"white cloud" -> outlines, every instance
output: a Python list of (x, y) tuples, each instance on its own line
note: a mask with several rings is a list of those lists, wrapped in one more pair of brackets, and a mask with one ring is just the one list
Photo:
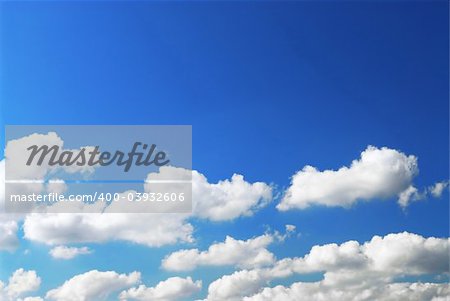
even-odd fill
[(119, 297), (122, 300), (128, 300), (126, 299), (144, 301), (150, 300), (155, 301), (176, 301), (182, 299), (187, 298), (200, 291), (202, 286), (202, 281), (193, 281), (191, 277), (184, 278), (176, 277), (172, 277), (164, 281), (159, 282), (155, 287), (146, 287), (145, 285), (141, 285), (136, 288), (131, 288), (126, 291), (122, 292)]
[(359, 200), (384, 199), (398, 196), (406, 189), (412, 185), (412, 180), (418, 173), (417, 158), (412, 155), (408, 156), (403, 153), (393, 149), (369, 146), (366, 150), (362, 152), (359, 160), (354, 160), (349, 167), (342, 167), (337, 170), (328, 170), (320, 171), (311, 166), (306, 166), (292, 177), (292, 182), (281, 201), (276, 207), (283, 211), (291, 209), (304, 209), (313, 205), (349, 207)]
[(269, 281), (268, 277), (264, 275), (263, 270), (243, 270), (241, 271), (237, 271), (230, 275), (226, 275), (211, 283), (208, 288), (208, 292), (207, 301), (236, 301), (241, 300), (245, 296), (250, 296), (254, 294)]
[(274, 240), (273, 236), (269, 234), (265, 234), (254, 238), (246, 240), (237, 240), (232, 237), (227, 236), (224, 242), (213, 244), (205, 251), (199, 251), (198, 249), (180, 250), (165, 257), (162, 263), (162, 267), (167, 270), (176, 271), (185, 271), (192, 270), (200, 266), (222, 266), (231, 265), (243, 268), (248, 268), (259, 267), (273, 264), (275, 258), (273, 254), (267, 250), (267, 246), (271, 244)]
[(238, 271), (230, 275), (226, 275), (210, 284), (208, 290), (208, 301), (240, 300), (245, 296), (250, 296), (258, 293), (261, 288), (272, 280), (279, 278), (284, 278), (297, 274), (304, 274), (316, 272), (324, 272), (324, 279), (316, 284), (321, 287), (328, 286), (332, 290), (345, 291), (350, 288), (357, 289), (362, 292), (366, 289), (371, 289), (392, 283), (396, 277), (405, 276), (434, 275), (442, 275), (448, 273), (449, 259), (449, 239), (435, 238), (425, 238), (419, 235), (404, 232), (396, 234), (390, 234), (383, 237), (375, 236), (369, 241), (363, 244), (353, 241), (349, 241), (342, 244), (330, 244), (313, 247), (310, 252), (303, 257), (293, 258), (287, 258), (277, 261), (272, 267)]
[(361, 248), (361, 253), (367, 257), (369, 262), (369, 268), (374, 271), (384, 272), (390, 275), (417, 275), (424, 274), (443, 273), (448, 271), (449, 263), (449, 240), (445, 239), (432, 237), (426, 238), (419, 235), (404, 232), (396, 234), (390, 234), (383, 237), (378, 236), (374, 236), (371, 241), (364, 244)]
[(16, 300), (20, 297), (27, 293), (35, 291), (39, 289), (41, 283), (41, 279), (37, 275), (36, 271), (33, 270), (27, 271), (21, 268), (13, 273), (10, 277), (7, 285), (0, 281), (0, 300)]
[(45, 298), (47, 299), (59, 301), (95, 301), (106, 300), (111, 293), (116, 292), (134, 285), (140, 281), (140, 273), (136, 272), (133, 272), (129, 274), (119, 274), (113, 271), (107, 271), (103, 272), (95, 270), (92, 270), (83, 274), (79, 274), (68, 280), (58, 288), (48, 291)]
[(270, 186), (261, 182), (250, 183), (245, 181), (243, 175), (234, 174), (230, 180), (225, 180), (212, 184), (208, 183), (205, 176), (193, 170), (193, 188), (194, 214), (199, 217), (217, 221), (231, 220), (243, 216), (250, 216), (258, 209), (264, 206), (272, 200), (272, 190)]
[(59, 259), (63, 259), (68, 260), (80, 255), (85, 255), (90, 254), (93, 252), (87, 247), (81, 247), (81, 248), (62, 246), (56, 246), (49, 251), (49, 254), (54, 258)]
[(378, 276), (389, 277), (407, 275), (438, 274), (448, 272), (449, 256), (449, 239), (431, 237), (425, 238), (419, 235), (406, 232), (402, 233), (390, 234), (383, 237), (375, 236), (369, 241), (362, 244), (355, 241), (348, 241), (339, 245), (335, 243), (312, 247), (309, 253), (303, 257), (278, 261), (272, 271), (283, 271), (287, 274), (318, 272), (354, 271), (360, 273), (374, 274)]

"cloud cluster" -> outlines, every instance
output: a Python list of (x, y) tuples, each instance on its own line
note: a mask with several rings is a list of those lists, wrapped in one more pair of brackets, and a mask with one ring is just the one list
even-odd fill
[[(92, 270), (85, 273), (76, 275), (70, 279), (66, 281), (60, 286), (47, 292), (45, 296), (45, 300), (63, 301), (94, 301), (109, 300), (114, 293), (119, 293), (118, 299), (123, 300), (135, 300), (144, 301), (148, 300), (159, 301), (176, 301), (182, 299), (187, 298), (201, 290), (202, 285), (202, 281), (193, 281), (191, 277), (184, 278), (176, 277), (172, 277), (160, 282), (154, 287), (148, 287), (142, 284), (136, 287), (132, 287), (140, 283), (140, 272), (134, 272), (127, 274), (120, 274), (114, 271), (104, 271)], [(23, 295), (38, 290), (41, 283), (41, 279), (37, 275), (35, 271), (26, 271), (22, 269), (18, 269), (12, 274), (7, 285), (0, 281), (0, 301), (43, 301), (44, 299), (40, 297), (26, 297), (22, 298)]]
[[(209, 183), (204, 175), (198, 172), (172, 167), (162, 167), (159, 172), (149, 174), (147, 180), (159, 180), (178, 174), (185, 174), (187, 178), (192, 179), (193, 214), (154, 214), (132, 213), (128, 214), (114, 213), (113, 206), (106, 208), (107, 214), (100, 214), (84, 213), (90, 206), (81, 205), (79, 211), (72, 214), (63, 214), (57, 213), (56, 209), (67, 204), (60, 203), (52, 207), (47, 214), (33, 213), (20, 217), (23, 221), (24, 237), (30, 240), (52, 245), (61, 244), (116, 241), (127, 241), (154, 247), (181, 242), (192, 242), (193, 227), (188, 219), (197, 218), (218, 221), (228, 221), (244, 216), (249, 216), (272, 200), (272, 187), (262, 182), (249, 183), (240, 175), (234, 175), (229, 179), (223, 180), (216, 183)], [(46, 134), (35, 134), (8, 142), (5, 152), (5, 156), (12, 164), (17, 163), (15, 168), (7, 171), (9, 178), (43, 180), (54, 172), (54, 167), (50, 167), (46, 162), (40, 166), (22, 166), (25, 146), (32, 144), (40, 145), (49, 144), (63, 147), (63, 140), (53, 132)], [(18, 243), (16, 235), (18, 227), (17, 219), (9, 217), (1, 217), (0, 224), (0, 232), (1, 250), (12, 250), (16, 248)], [(66, 184), (58, 180), (52, 180), (47, 186), (34, 183), (30, 187), (36, 190), (63, 191), (67, 189)], [(90, 169), (64, 170), (68, 172), (94, 172), (91, 166)], [(4, 159), (0, 164), (4, 183)], [(148, 183), (143, 188), (149, 190)], [(4, 203), (4, 190), (1, 195)]]
[[(23, 226), (25, 238), (51, 245), (60, 244), (102, 242), (118, 240), (127, 241), (154, 247), (181, 242), (192, 242), (193, 227), (188, 219), (197, 218), (209, 219), (214, 221), (235, 219), (241, 216), (250, 215), (253, 211), (262, 206), (272, 199), (272, 191), (270, 186), (259, 182), (251, 184), (245, 181), (242, 176), (234, 175), (232, 179), (213, 184), (208, 183), (205, 176), (195, 171), (191, 171), (180, 168), (164, 167), (159, 172), (150, 174), (152, 180), (165, 179), (168, 173), (192, 173), (193, 199), (194, 210), (192, 214), (139, 213), (118, 213), (113, 207), (122, 205), (122, 203), (114, 203), (105, 208), (105, 214), (83, 213), (84, 208), (92, 205), (86, 205), (80, 208), (81, 212), (68, 214), (54, 213), (43, 214), (39, 213), (28, 214), (25, 218)], [(58, 203), (57, 206), (63, 206), (65, 203)], [(219, 208), (217, 213), (213, 207)]]
[[(436, 301), (450, 299), (450, 289), (446, 283), (395, 282), (402, 277), (439, 276), (448, 275), (450, 238), (425, 237), (406, 232), (376, 236), (366, 242), (348, 241), (341, 244), (334, 243), (314, 246), (305, 256), (274, 260), (267, 266), (256, 265), (224, 276), (211, 283), (208, 288), (207, 301), (306, 300), (310, 301), (343, 300), (367, 301), (372, 300), (390, 301), (399, 300)], [(113, 271), (104, 272), (92, 270), (83, 274), (76, 275), (58, 287), (47, 292), (45, 300), (66, 301), (93, 301), (106, 300), (114, 293), (119, 292), (119, 300), (148, 300), (173, 301), (188, 298), (200, 291), (202, 287), (201, 281), (195, 281), (190, 277), (172, 277), (159, 283), (153, 287), (140, 284), (140, 273), (120, 274)], [(229, 240), (211, 245), (207, 251), (197, 251), (196, 256), (203, 253), (207, 257), (227, 251), (226, 257), (231, 252), (238, 254), (227, 262), (207, 262), (212, 265), (233, 264), (239, 266), (240, 262), (245, 262), (249, 257), (247, 253), (257, 250), (264, 252), (265, 248), (273, 238), (266, 234), (245, 241)], [(21, 295), (39, 289), (40, 279), (34, 271), (26, 271), (19, 269), (10, 277), (8, 285), (0, 284), (0, 300), (20, 300)], [(311, 273), (323, 273), (323, 279), (315, 282), (295, 282), (288, 286), (267, 287), (272, 281), (297, 275), (305, 275)], [(195, 266), (184, 266), (185, 269), (192, 269), (199, 265), (198, 261)], [(37, 297), (22, 300), (43, 300)], [(254, 249), (247, 247), (252, 244)], [(182, 259), (181, 264), (186, 264)]]
[[(233, 266), (239, 270), (224, 276), (209, 284), (207, 301), (258, 300), (361, 300), (417, 300), (436, 301), (450, 298), (450, 289), (442, 283), (398, 283), (396, 279), (406, 276), (448, 275), (449, 257), (449, 238), (427, 238), (407, 232), (377, 236), (364, 243), (353, 241), (314, 246), (306, 256), (278, 259), (267, 249), (275, 241), (282, 241), (296, 230), (294, 225), (287, 225), (285, 234), (268, 233), (242, 241), (227, 235), (223, 242), (214, 243), (205, 250), (194, 248), (180, 250), (165, 256), (161, 267), (168, 271), (190, 271), (203, 266)], [(230, 221), (253, 214), (273, 200), (273, 186), (260, 182), (249, 183), (242, 175), (235, 174), (231, 178), (212, 183), (201, 172), (166, 166), (146, 177), (148, 182), (178, 177), (192, 179), (193, 210), (190, 214), (134, 213), (113, 213), (115, 204), (101, 207), (105, 214), (86, 213), (86, 205), (80, 205), (79, 212), (68, 214), (53, 212), (18, 215), (0, 214), (0, 250), (13, 251), (18, 245), (17, 231), (22, 220), (25, 239), (53, 246), (49, 253), (54, 259), (69, 259), (93, 252), (89, 248), (66, 246), (75, 243), (100, 243), (112, 241), (124, 241), (154, 247), (178, 243), (190, 243), (194, 241), (192, 219), (199, 219), (217, 222)], [(399, 205), (405, 209), (410, 203), (429, 196), (440, 197), (448, 187), (449, 181), (442, 181), (420, 192), (412, 183), (418, 172), (417, 158), (393, 149), (369, 146), (349, 167), (320, 171), (308, 165), (292, 177), (292, 183), (277, 206), (278, 210), (303, 209), (316, 205), (347, 208), (359, 201), (398, 198)], [(190, 278), (171, 277), (151, 287), (140, 285), (140, 273), (121, 274), (114, 271), (92, 270), (73, 277), (58, 287), (47, 292), (45, 299), (58, 301), (105, 300), (117, 292), (121, 300), (150, 300), (171, 301), (190, 297), (201, 290), (203, 283)], [(41, 281), (36, 272), (18, 269), (10, 278), (7, 284), (0, 282), (0, 300), (43, 301), (41, 297), (26, 297), (29, 293), (38, 289)], [(274, 280), (310, 273), (323, 273), (323, 279), (316, 282), (297, 282), (287, 286), (267, 287)], [(19, 169), (12, 177), (40, 179), (52, 173), (52, 169), (45, 165), (26, 174)], [(25, 139), (49, 141), (63, 145), (53, 133), (29, 136)], [(55, 180), (41, 188), (50, 191), (63, 191), (68, 187), (61, 181)], [(7, 156), (15, 157), (15, 151), (23, 141), (18, 140), (8, 145)], [(0, 161), (0, 180), (4, 183), (4, 161)], [(0, 205), (4, 204), (4, 185), (0, 185)], [(144, 186), (144, 192), (152, 189), (147, 182)], [(69, 170), (66, 172), (87, 172), (82, 170)]]
[[(229, 221), (245, 216), (249, 216), (273, 200), (274, 191), (270, 185), (260, 182), (248, 183), (242, 175), (235, 174), (230, 178), (211, 184), (201, 172), (166, 166), (155, 173), (148, 174), (147, 181), (177, 177), (192, 179), (193, 210), (192, 214), (159, 214), (129, 213), (87, 214), (83, 212), (89, 205), (70, 215), (55, 213), (42, 214), (33, 213), (20, 217), (1, 215), (0, 220), (0, 249), (12, 251), (18, 246), (16, 233), (19, 226), (18, 221), (23, 220), (24, 238), (51, 245), (78, 243), (99, 243), (111, 241), (126, 241), (155, 247), (182, 242), (192, 242), (194, 229), (191, 223), (191, 219), (203, 219), (213, 221)], [(292, 177), (292, 183), (277, 207), (280, 211), (296, 208), (303, 209), (313, 205), (337, 206), (348, 207), (358, 201), (397, 196), (402, 207), (406, 207), (410, 202), (423, 197), (411, 183), (418, 171), (417, 158), (392, 149), (369, 146), (361, 155), (361, 159), (353, 161), (350, 167), (343, 167), (336, 171), (330, 170), (320, 171), (308, 165)], [(38, 145), (48, 143), (63, 146), (63, 141), (54, 132), (46, 135), (34, 134), (8, 143), (5, 153), (14, 161), (24, 144), (32, 142)], [(45, 166), (31, 170), (32, 174), (27, 176), (19, 169), (15, 172), (17, 177), (31, 177), (35, 179), (47, 176), (51, 171), (51, 167)], [(440, 196), (449, 182), (441, 182), (428, 189), (429, 195)], [(66, 189), (65, 183), (54, 179), (45, 189), (56, 190)], [(113, 212), (113, 205), (103, 210)], [(150, 189), (149, 184), (144, 184), (145, 192)], [(0, 164), (0, 168), (4, 170), (4, 159)], [(72, 170), (69, 172), (87, 172), (84, 170)]]
[(289, 288), (281, 285), (271, 288), (264, 288), (261, 292), (250, 297), (244, 297), (243, 301), (311, 301), (344, 300), (367, 301), (373, 300), (386, 301), (396, 301), (400, 300), (417, 301), (440, 301), (449, 300), (450, 290), (448, 284), (444, 283), (437, 284), (435, 283), (403, 283), (383, 284), (376, 287), (352, 287), (338, 288), (322, 283), (324, 282), (313, 283), (295, 282)]
[[(324, 279), (318, 282), (308, 284), (302, 283), (294, 286), (295, 290), (300, 289), (303, 294), (309, 289), (311, 294), (303, 295), (304, 300), (328, 300), (320, 294), (329, 292), (331, 297), (335, 293), (350, 292), (356, 296), (363, 293), (367, 290), (376, 290), (383, 287), (388, 288), (396, 283), (392, 283), (397, 277), (406, 276), (435, 275), (443, 275), (448, 272), (449, 260), (449, 239), (433, 238), (435, 237), (425, 238), (419, 235), (404, 232), (395, 234), (390, 234), (383, 237), (375, 236), (369, 241), (362, 244), (355, 241), (350, 241), (340, 244), (331, 244), (313, 247), (305, 257), (287, 258), (277, 261), (272, 267), (237, 271), (230, 275), (226, 275), (209, 284), (207, 301), (239, 300), (256, 294), (257, 298), (263, 298), (264, 294), (258, 295), (262, 287), (275, 279), (288, 277), (297, 274), (305, 274), (317, 272), (324, 272)], [(437, 295), (445, 294), (450, 297), (450, 291), (442, 289), (438, 286), (430, 286), (438, 288)], [(415, 295), (415, 291), (409, 291), (405, 289), (403, 299), (409, 300), (409, 293)], [(347, 300), (373, 300), (372, 295), (366, 297)], [(377, 294), (389, 294), (385, 292), (373, 292)], [(273, 292), (268, 288), (266, 295)]]
[(114, 271), (104, 271), (92, 270), (83, 274), (79, 274), (68, 280), (58, 288), (48, 291), (45, 298), (49, 300), (62, 301), (66, 301), (97, 300), (95, 301), (105, 300), (109, 297), (111, 293), (116, 292), (136, 284), (140, 281), (140, 273), (136, 272), (133, 272), (129, 274), (119, 274)]

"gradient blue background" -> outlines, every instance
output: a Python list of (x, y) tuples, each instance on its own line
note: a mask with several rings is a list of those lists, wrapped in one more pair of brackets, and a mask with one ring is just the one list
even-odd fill
[[(234, 173), (242, 173), (249, 182), (262, 181), (276, 184), (280, 191), (289, 184), (291, 175), (308, 163), (322, 169), (335, 169), (349, 164), (369, 145), (390, 147), (418, 157), (420, 173), (414, 183), (420, 188), (448, 178), (449, 158), (449, 116), (448, 1), (318, 1), (262, 2), (254, 1), (196, 2), (51, 2), (1, 2), (1, 88), (2, 136), (5, 124), (191, 124), (193, 128), (193, 167), (214, 181), (230, 177)], [(279, 257), (302, 255), (314, 245), (353, 239), (364, 241), (372, 237), (405, 230), (426, 236), (448, 236), (449, 222), (448, 192), (440, 199), (414, 203), (404, 213), (394, 200), (358, 204), (350, 209), (313, 208), (305, 211), (277, 212), (274, 202), (251, 218), (243, 218), (230, 223), (195, 222), (199, 248), (206, 248), (212, 241), (222, 241), (226, 234), (242, 239), (261, 234), (267, 227), (282, 230), (285, 224), (294, 224), (302, 235), (270, 248)], [(37, 270), (45, 280), (41, 292), (61, 284), (64, 280), (93, 268), (125, 272), (141, 270), (145, 284), (154, 284), (170, 275), (159, 268), (160, 260), (170, 251), (180, 249), (176, 246), (153, 249), (121, 243), (96, 246), (94, 255), (62, 263), (49, 260), (37, 260), (36, 256), (47, 258), (48, 247), (22, 241), (21, 249), (33, 249), (33, 257), (22, 258), (19, 264), (13, 255), (6, 254), (0, 270), (0, 278), (4, 279), (20, 265)], [(208, 282), (233, 269), (200, 269), (189, 275), (204, 280), (204, 292)]]

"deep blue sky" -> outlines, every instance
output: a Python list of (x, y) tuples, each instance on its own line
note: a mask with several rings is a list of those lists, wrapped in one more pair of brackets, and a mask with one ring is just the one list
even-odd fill
[[(285, 187), (293, 174), (307, 164), (323, 169), (334, 169), (350, 163), (368, 145), (385, 146), (418, 156), (420, 173), (415, 182), (420, 188), (448, 178), (449, 156), (448, 1), (372, 1), (266, 2), (250, 1), (202, 2), (1, 2), (1, 77), (2, 133), (5, 124), (193, 124), (193, 166), (213, 181), (230, 177), (234, 173), (241, 173), (250, 181), (263, 181)], [(275, 253), (280, 257), (306, 252), (313, 244), (352, 239), (365, 240), (373, 236), (405, 230), (423, 235), (448, 236), (448, 193), (442, 199), (412, 204), (405, 214), (394, 201), (359, 204), (350, 210), (314, 208), (310, 210), (281, 213), (274, 209), (276, 202), (252, 218), (198, 229), (201, 247), (222, 239), (225, 233), (241, 239), (262, 233), (266, 224), (278, 229), (287, 223), (295, 224), (305, 237), (287, 244)], [(157, 259), (168, 251), (154, 250)], [(97, 259), (96, 264), (108, 266)]]

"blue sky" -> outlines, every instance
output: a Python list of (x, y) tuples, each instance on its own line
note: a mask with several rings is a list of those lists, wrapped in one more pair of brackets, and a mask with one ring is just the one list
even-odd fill
[[(144, 283), (150, 286), (173, 275), (191, 276), (203, 280), (203, 290), (197, 297), (205, 297), (208, 283), (235, 270), (231, 267), (200, 268), (191, 273), (172, 273), (160, 269), (162, 257), (179, 249), (195, 247), (204, 250), (214, 242), (223, 241), (227, 235), (244, 240), (263, 234), (268, 228), (282, 232), (286, 224), (295, 225), (299, 234), (271, 246), (270, 250), (279, 258), (305, 255), (315, 245), (351, 240), (368, 241), (374, 236), (406, 231), (424, 236), (448, 237), (449, 192), (436, 199), (430, 198), (412, 204), (405, 210), (399, 207), (394, 196), (386, 201), (359, 202), (347, 209), (318, 206), (304, 210), (277, 211), (276, 207), (294, 174), (308, 164), (323, 170), (348, 166), (370, 145), (393, 149), (418, 157), (419, 172), (413, 183), (420, 190), (448, 178), (449, 157), (448, 102), (448, 1), (316, 2), (293, 1), (131, 2), (1, 2), (1, 76), (2, 134), (6, 124), (190, 124), (193, 129), (193, 168), (206, 176), (211, 183), (231, 177), (233, 173), (242, 174), (249, 183), (260, 181), (274, 185), (278, 194), (271, 203), (250, 217), (241, 217), (229, 222), (193, 221), (196, 244), (178, 244), (154, 248), (123, 242), (88, 244), (96, 252), (67, 261), (56, 261), (48, 255), (49, 246), (20, 238), (20, 248), (13, 253), (1, 252), (0, 280), (4, 281), (18, 268), (37, 271), (43, 281), (37, 295), (43, 295), (73, 276), (92, 269), (114, 270), (124, 274), (139, 269)], [(1, 157), (5, 145), (2, 140)]]

